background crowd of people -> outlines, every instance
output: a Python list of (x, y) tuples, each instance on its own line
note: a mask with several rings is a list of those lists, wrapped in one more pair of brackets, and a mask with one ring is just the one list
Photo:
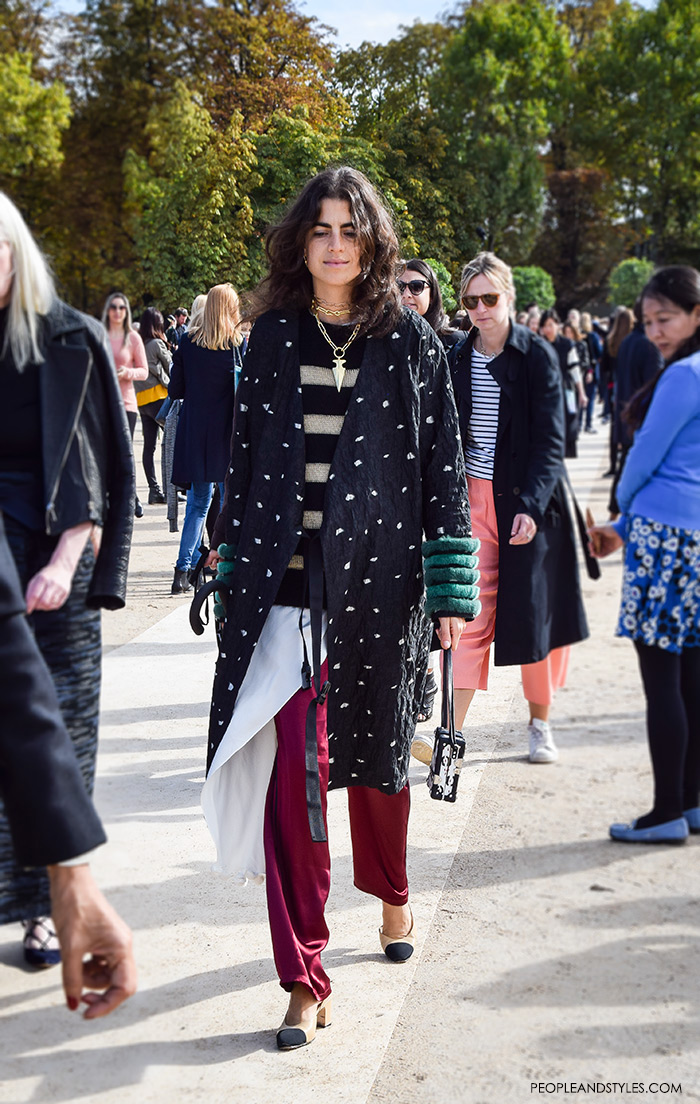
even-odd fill
[[(382, 904), (381, 949), (391, 962), (406, 961), (416, 944), (406, 865), (410, 756), (430, 764), (434, 744), (414, 727), (431, 715), (437, 688), (430, 648), (454, 651), (456, 721), (461, 728), (476, 691), (486, 690), (492, 642), (495, 664), (521, 667), (530, 762), (550, 765), (560, 756), (548, 721), (555, 691), (565, 683), (570, 647), (589, 635), (579, 581), (577, 528), (585, 562), (625, 548), (619, 634), (634, 640), (643, 683), (656, 796), (650, 813), (609, 829), (618, 842), (683, 842), (700, 822), (700, 274), (682, 265), (662, 269), (646, 284), (633, 311), (620, 306), (606, 325), (574, 310), (565, 320), (533, 303), (516, 321), (512, 270), (493, 252), (480, 252), (462, 266), (459, 319), (449, 323), (435, 270), (420, 257), (402, 261), (391, 216), (369, 181), (358, 171), (340, 167), (314, 176), (267, 236), (268, 274), (245, 304), (250, 340), (232, 284), (218, 284), (167, 319), (152, 306), (134, 323), (126, 295), (109, 293), (100, 324), (58, 300), (46, 263), (16, 207), (0, 194), (0, 366), (5, 392), (0, 439), (0, 511), (37, 651), (32, 669), (49, 681), (88, 796), (94, 780), (101, 655), (99, 610), (124, 605), (133, 518), (145, 512), (135, 492), (133, 437), (140, 413), (148, 505), (164, 505), (173, 488), (187, 497), (171, 595), (187, 594), (198, 566), (217, 574), (219, 655), (214, 683), (203, 804), (222, 870), (243, 879), (265, 876), (275, 964), (290, 1001), (276, 1043), (283, 1050), (306, 1046), (330, 1019), (330, 982), (320, 959), (329, 937), (324, 911), (331, 877), (325, 802), (328, 788), (348, 788), (355, 884)], [(20, 864), (12, 846), (14, 803), (0, 810), (0, 922), (23, 920), (26, 960), (45, 966), (61, 960), (51, 898), (62, 877)], [(609, 426), (610, 520), (584, 533), (565, 471), (582, 431), (592, 433)], [(89, 1008), (107, 1012), (134, 988), (130, 949), (116, 915), (105, 920), (116, 951), (94, 954), (87, 979), (113, 997), (86, 994)], [(157, 480), (154, 459), (162, 423), (171, 435), (167, 475)], [(17, 632), (16, 592), (1, 610), (3, 628)], [(66, 853), (45, 852), (48, 865), (82, 857), (69, 840)]]

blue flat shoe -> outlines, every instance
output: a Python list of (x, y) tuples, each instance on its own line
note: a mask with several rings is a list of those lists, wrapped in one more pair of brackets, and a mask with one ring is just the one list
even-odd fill
[[(687, 840), (689, 833), (689, 827), (687, 819), (683, 816), (667, 822), (647, 828), (636, 829), (636, 820), (632, 820), (629, 824), (617, 823), (612, 824), (609, 829), (610, 837), (614, 840), (624, 842), (681, 844)], [(700, 810), (698, 812), (700, 820)]]
[(700, 833), (700, 807), (696, 807), (684, 811), (683, 815), (688, 824), (689, 829), (692, 834)]

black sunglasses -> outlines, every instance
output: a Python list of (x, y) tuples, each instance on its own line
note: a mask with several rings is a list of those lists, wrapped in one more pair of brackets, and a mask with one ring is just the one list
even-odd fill
[(401, 293), (402, 294), (408, 289), (412, 295), (420, 295), (424, 289), (430, 286), (428, 281), (419, 279), (414, 279), (407, 282), (400, 280), (397, 281), (398, 286)]

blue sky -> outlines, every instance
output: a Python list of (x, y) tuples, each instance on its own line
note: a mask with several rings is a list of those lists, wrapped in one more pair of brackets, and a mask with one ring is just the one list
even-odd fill
[(337, 29), (337, 42), (342, 46), (357, 46), (363, 41), (386, 42), (395, 35), (400, 25), (409, 25), (419, 18), (425, 22), (432, 22), (449, 6), (436, 0), (433, 7), (431, 0), (378, 0), (353, 0), (352, 4), (340, 4), (335, 0), (307, 0), (298, 4), (303, 14), (316, 16), (321, 22)]
[[(351, 4), (341, 4), (336, 0), (299, 0), (298, 5), (304, 14), (316, 16), (322, 22), (338, 30), (337, 41), (342, 46), (357, 46), (364, 40), (384, 42), (395, 36), (400, 25), (410, 25), (417, 19), (427, 22), (433, 21), (447, 10), (451, 10), (457, 5), (438, 0), (352, 0)], [(652, 7), (657, 0), (638, 0), (643, 7)]]
[[(297, 5), (304, 14), (316, 16), (321, 22), (335, 29), (337, 33), (335, 39), (340, 46), (358, 46), (362, 41), (385, 42), (396, 35), (400, 26), (409, 26), (417, 19), (427, 22), (434, 21), (447, 11), (453, 10), (458, 4), (441, 0), (352, 0), (351, 4), (341, 4), (336, 0), (296, 0)], [(81, 0), (54, 0), (56, 8), (66, 11), (78, 11), (84, 6)], [(642, 7), (653, 7), (657, 0), (636, 0)]]

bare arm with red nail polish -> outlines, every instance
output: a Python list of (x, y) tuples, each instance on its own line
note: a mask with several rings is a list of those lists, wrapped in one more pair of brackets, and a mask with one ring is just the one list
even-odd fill
[(48, 866), (51, 888), (52, 915), (61, 948), (63, 981), (68, 1007), (74, 1012), (82, 1001), (87, 1007), (83, 1018), (92, 1019), (107, 1015), (132, 995), (137, 989), (137, 975), (133, 952), (131, 931), (98, 889), (87, 864), (72, 866)]

